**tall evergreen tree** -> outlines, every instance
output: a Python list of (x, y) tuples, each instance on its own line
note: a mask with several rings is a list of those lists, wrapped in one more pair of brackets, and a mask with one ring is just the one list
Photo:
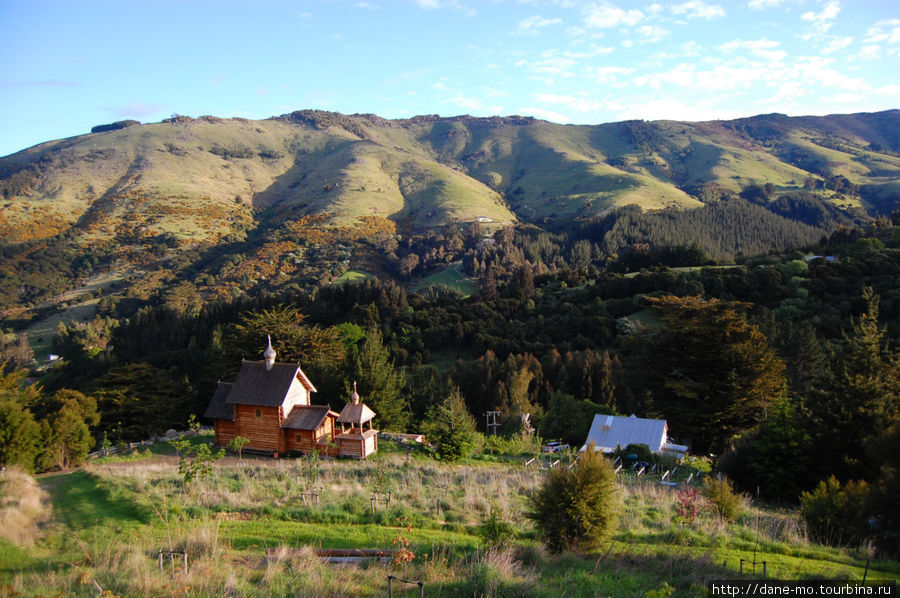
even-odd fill
[(808, 395), (808, 407), (814, 419), (818, 446), (822, 454), (830, 455), (828, 465), (822, 467), (842, 480), (857, 478), (873, 479), (877, 474), (877, 462), (865, 459), (865, 446), (883, 433), (900, 418), (900, 354), (889, 346), (884, 329), (878, 325), (879, 301), (871, 288), (865, 287), (863, 297), (867, 303), (867, 311), (852, 323), (851, 331), (845, 334), (836, 359), (832, 363), (827, 379), (823, 381), (818, 389)]
[(405, 377), (402, 371), (396, 368), (390, 358), (390, 351), (383, 345), (381, 332), (373, 328), (367, 331), (364, 339), (356, 350), (352, 351), (347, 363), (346, 396), (350, 396), (353, 381), (357, 383), (358, 391), (362, 398), (377, 414), (376, 424), (382, 429), (401, 432), (406, 430), (410, 422), (410, 410), (401, 394), (405, 383)]
[(655, 406), (668, 421), (673, 434), (681, 440), (691, 439), (695, 452), (720, 451), (730, 437), (752, 426), (766, 418), (771, 400), (780, 392), (784, 384), (784, 365), (769, 347), (766, 337), (739, 312), (735, 304), (693, 297), (665, 297), (650, 299), (650, 303), (663, 322), (663, 327), (656, 336), (648, 340), (643, 364)]
[(423, 431), (442, 459), (453, 461), (457, 459), (471, 456), (475, 447), (476, 431), (475, 421), (468, 409), (458, 389), (453, 389), (449, 395), (440, 403), (432, 406), (428, 411), (422, 426)]
[(0, 465), (5, 466), (17, 465), (28, 471), (34, 471), (36, 459), (40, 452), (42, 442), (39, 425), (28, 407), (38, 396), (38, 389), (33, 385), (24, 385), (24, 379), (27, 374), (27, 370), (15, 370), (4, 374), (4, 367), (0, 363)]

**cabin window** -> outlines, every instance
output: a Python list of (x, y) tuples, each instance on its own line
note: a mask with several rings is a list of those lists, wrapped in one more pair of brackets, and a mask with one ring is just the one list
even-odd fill
[(302, 437), (301, 434), (297, 434), (296, 436), (296, 440), (298, 443), (302, 441)]
[(261, 409), (256, 409), (255, 412), (255, 417), (261, 417)]

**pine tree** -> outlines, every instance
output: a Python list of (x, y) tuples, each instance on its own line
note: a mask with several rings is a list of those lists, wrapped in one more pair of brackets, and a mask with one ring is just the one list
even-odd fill
[(376, 414), (377, 425), (382, 429), (401, 432), (406, 430), (410, 420), (410, 411), (401, 393), (405, 383), (405, 377), (402, 371), (396, 368), (390, 359), (390, 354), (387, 348), (383, 345), (381, 332), (373, 328), (368, 330), (358, 349), (352, 352), (348, 360), (346, 394), (350, 396), (353, 381), (357, 383), (358, 392), (364, 401)]
[(877, 462), (864, 459), (866, 445), (883, 433), (899, 418), (900, 400), (900, 355), (889, 347), (884, 329), (878, 325), (879, 300), (870, 287), (865, 287), (863, 296), (867, 303), (867, 311), (854, 321), (850, 332), (844, 335), (842, 345), (826, 379), (808, 398), (808, 407), (814, 419), (819, 450), (830, 455), (827, 469), (841, 480), (856, 478), (873, 479), (877, 472)]
[(35, 462), (41, 450), (41, 439), (40, 428), (28, 406), (39, 395), (35, 385), (23, 386), (24, 379), (27, 374), (27, 370), (20, 370), (4, 373), (4, 367), (0, 363), (0, 465), (5, 466), (17, 465), (30, 472), (35, 470)]
[(476, 429), (475, 420), (466, 407), (465, 403), (458, 389), (453, 389), (449, 395), (440, 403), (431, 407), (427, 412), (422, 428), (429, 442), (435, 446), (435, 450), (441, 458), (450, 461), (471, 456), (475, 447)]
[(724, 448), (727, 439), (765, 419), (772, 398), (780, 393), (784, 383), (784, 365), (769, 347), (766, 337), (739, 312), (734, 304), (695, 297), (666, 297), (651, 299), (651, 304), (665, 323), (659, 334), (648, 342), (643, 366), (645, 370), (655, 406), (668, 421), (670, 429), (680, 439), (692, 439), (694, 452), (718, 451)]

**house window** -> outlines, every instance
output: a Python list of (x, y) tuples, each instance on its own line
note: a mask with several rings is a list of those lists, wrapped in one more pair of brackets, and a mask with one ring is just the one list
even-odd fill
[(298, 443), (302, 441), (302, 437), (301, 434), (297, 434), (296, 436), (296, 440)]
[(261, 417), (261, 409), (256, 409), (255, 412), (255, 417)]

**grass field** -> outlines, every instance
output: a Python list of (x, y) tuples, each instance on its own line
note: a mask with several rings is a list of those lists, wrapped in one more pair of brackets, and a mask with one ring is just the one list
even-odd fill
[(343, 284), (374, 277), (374, 275), (370, 272), (359, 270), (349, 270), (335, 280), (335, 284)]
[(460, 271), (462, 262), (455, 262), (444, 270), (424, 278), (416, 284), (412, 290), (415, 292), (423, 292), (428, 286), (443, 285), (458, 289), (464, 297), (469, 297), (475, 292), (475, 282)]
[[(527, 493), (539, 485), (545, 474), (541, 467), (523, 468), (522, 446), (491, 442), (493, 455), (454, 465), (442, 464), (425, 455), (392, 451), (387, 441), (381, 454), (368, 462), (303, 459), (227, 458), (215, 463), (210, 477), (185, 485), (177, 472), (177, 459), (160, 444), (135, 455), (103, 459), (79, 471), (43, 476), (24, 491), (4, 473), (2, 522), (7, 520), (19, 495), (38, 497), (45, 511), (32, 536), (0, 540), (0, 589), (4, 596), (96, 596), (100, 588), (119, 596), (385, 596), (388, 574), (425, 582), (425, 596), (641, 596), (671, 587), (675, 596), (703, 595), (706, 579), (740, 578), (740, 558), (766, 564), (768, 578), (860, 580), (870, 554), (865, 547), (829, 548), (809, 543), (796, 513), (746, 504), (744, 515), (732, 524), (705, 507), (691, 525), (681, 522), (676, 515), (677, 493), (649, 478), (620, 477), (623, 506), (620, 527), (612, 544), (598, 554), (547, 554), (525, 515)], [(396, 549), (406, 545), (414, 557), (407, 562), (330, 565), (316, 558), (313, 548), (367, 548)], [(512, 526), (504, 546), (488, 548), (478, 530), (493, 509)], [(162, 572), (158, 567), (158, 550), (186, 550), (189, 560), (188, 572), (166, 561)], [(869, 562), (869, 579), (897, 579), (900, 575), (898, 562)], [(380, 504), (373, 513), (370, 499), (375, 488), (391, 492), (390, 505)], [(313, 489), (319, 494), (318, 504), (302, 494)]]

